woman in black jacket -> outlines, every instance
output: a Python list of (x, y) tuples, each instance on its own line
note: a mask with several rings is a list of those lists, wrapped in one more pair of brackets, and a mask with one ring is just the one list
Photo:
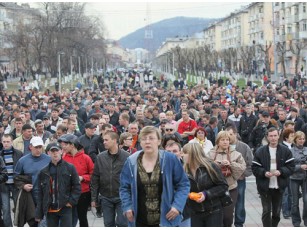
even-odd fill
[(223, 209), (221, 199), (228, 190), (228, 185), (218, 166), (213, 161), (206, 157), (202, 147), (197, 143), (188, 143), (183, 147), (185, 170), (189, 178), (191, 187), (190, 192), (198, 193), (199, 199), (195, 200), (188, 199), (188, 205), (191, 210), (191, 227), (223, 227)]

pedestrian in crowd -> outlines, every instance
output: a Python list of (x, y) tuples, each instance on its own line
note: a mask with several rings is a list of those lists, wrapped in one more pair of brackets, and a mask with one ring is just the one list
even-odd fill
[(183, 144), (185, 144), (187, 143), (194, 138), (195, 131), (197, 128), (197, 124), (194, 120), (189, 117), (189, 112), (186, 108), (181, 111), (182, 115), (182, 120), (178, 125), (178, 132), (181, 136), (183, 140)]
[[(180, 144), (181, 143), (176, 142), (172, 142), (165, 146), (165, 150), (172, 153), (176, 155), (176, 156), (180, 161), (182, 165), (184, 164), (183, 159), (183, 155), (182, 148)], [(181, 224), (180, 222), (179, 227), (191, 227), (191, 216), (190, 209), (187, 205), (187, 202), (182, 213), (183, 218)]]
[[(282, 206), (282, 213), (284, 218), (287, 219), (291, 217), (291, 212), (292, 198), (290, 185), (288, 182), (288, 186), (285, 189), (283, 193)], [(283, 130), (281, 134), (283, 141), (280, 143), (285, 146), (291, 150), (293, 146), (293, 141), (295, 133), (294, 129), (288, 128), (287, 128)]]
[(257, 189), (260, 196), (263, 210), (262, 215), (262, 219), (263, 227), (277, 227), (280, 221), (280, 214), (282, 203), (282, 198), (284, 189), (288, 186), (288, 180), (290, 176), (294, 170), (294, 159), (290, 150), (286, 147), (278, 143), (279, 134), (277, 128), (273, 127), (269, 128), (266, 134), (269, 144), (263, 146), (258, 149), (255, 154), (253, 160), (252, 169), (253, 173), (256, 178)]
[(255, 153), (258, 148), (267, 144), (268, 143), (266, 134), (267, 130), (271, 128), (271, 127), (275, 127), (271, 122), (269, 113), (267, 111), (263, 111), (260, 115), (256, 127), (254, 127), (250, 135), (249, 140), (249, 144), (248, 144), (253, 151)]
[(104, 134), (108, 132), (109, 131), (113, 131), (112, 126), (109, 124), (105, 124), (103, 125), (102, 126), (102, 131), (100, 135), (99, 136), (95, 136), (92, 140), (89, 149), (89, 155), (94, 163), (96, 162), (96, 159), (98, 155), (102, 152), (106, 150), (104, 144), (103, 138)]
[(143, 150), (136, 153), (130, 156), (125, 163), (120, 176), (120, 196), (122, 203), (123, 212), (128, 220), (128, 226), (135, 226), (146, 227), (153, 226), (160, 226), (164, 227), (169, 226), (179, 226), (182, 220), (180, 213), (183, 211), (190, 188), (188, 179), (184, 172), (182, 165), (175, 155), (165, 151), (159, 150), (159, 146), (161, 143), (161, 135), (158, 129), (151, 126), (147, 126), (142, 129), (140, 133), (141, 146)]
[(75, 227), (79, 219), (79, 227), (89, 227), (87, 216), (87, 210), (90, 205), (91, 199), (90, 184), (91, 178), (93, 171), (94, 166), (93, 162), (89, 156), (84, 153), (83, 146), (79, 142), (77, 137), (71, 134), (67, 134), (62, 136), (58, 141), (60, 142), (64, 152), (63, 160), (74, 165), (78, 174), (81, 185), (81, 194), (79, 199), (76, 205), (72, 207), (72, 214), (73, 212), (72, 221), (72, 226)]
[(127, 227), (127, 221), (123, 214), (121, 198), (119, 196), (120, 177), (120, 173), (125, 162), (127, 158), (130, 154), (127, 152), (119, 148), (118, 144), (119, 140), (119, 137), (117, 133), (113, 131), (108, 131), (110, 132), (105, 133), (103, 137), (106, 150), (97, 156), (92, 177), (91, 184), (91, 206), (96, 207), (98, 199), (98, 194), (102, 194), (101, 205), (103, 211), (104, 225), (107, 227)]
[[(3, 158), (0, 155), (0, 185), (1, 187), (3, 183), (4, 184), (8, 179), (8, 176), (6, 166), (5, 166)], [(0, 209), (0, 227), (5, 227), (4, 221), (2, 215), (2, 210)], [(0, 199), (0, 205), (1, 205), (0, 207), (2, 206), (1, 203), (1, 196)]]
[(186, 173), (187, 173), (190, 181), (190, 191), (198, 194), (199, 196), (197, 200), (188, 199), (189, 208), (191, 209), (191, 227), (223, 227), (223, 221), (220, 220), (223, 218), (223, 209), (221, 201), (221, 196), (222, 198), (228, 189), (228, 185), (220, 169), (213, 161), (206, 157), (203, 149), (198, 143), (188, 143), (183, 148), (184, 165)]
[(12, 197), (14, 208), (16, 208), (17, 190), (17, 188), (15, 187), (13, 178), (16, 165), (18, 161), (22, 156), (22, 152), (14, 148), (12, 144), (13, 144), (12, 136), (8, 134), (4, 134), (2, 138), (2, 142), (3, 148), (0, 153), (0, 158), (2, 157), (4, 162), (4, 166), (5, 166), (7, 172), (8, 180), (4, 183), (0, 185), (1, 198), (2, 202), (2, 207), (4, 227), (12, 227), (13, 225), (11, 217), (11, 211), (10, 198)]
[(200, 127), (199, 127), (195, 130), (194, 139), (190, 140), (189, 143), (196, 143), (200, 144), (203, 149), (206, 155), (213, 147), (213, 145), (211, 141), (206, 138), (207, 134), (207, 133), (204, 128)]
[(240, 119), (239, 125), (238, 132), (241, 138), (242, 142), (248, 144), (250, 135), (251, 134), (253, 129), (256, 125), (258, 119), (257, 118), (252, 112), (252, 106), (251, 104), (247, 104), (244, 108), (244, 112), (245, 111), (243, 115)]
[(84, 127), (85, 127), (85, 133), (78, 138), (80, 144), (83, 146), (85, 154), (89, 155), (89, 150), (91, 143), (94, 138), (98, 136), (98, 135), (95, 134), (95, 132), (97, 128), (98, 127), (89, 122), (87, 123), (86, 123)]
[(242, 155), (246, 164), (246, 168), (244, 172), (241, 176), (237, 181), (238, 185), (237, 187), (238, 191), (238, 194), (236, 203), (235, 208), (235, 212), (234, 225), (237, 227), (243, 227), (244, 224), (246, 219), (245, 201), (246, 179), (248, 177), (252, 175), (251, 164), (252, 166), (252, 161), (253, 157), (252, 152), (248, 145), (243, 142), (238, 140), (237, 135), (238, 137), (237, 128), (232, 125), (228, 125), (230, 126), (226, 126), (226, 130), (230, 137), (230, 146), (233, 148)]
[(15, 218), (14, 225), (16, 226), (23, 227), (26, 221), (30, 227), (37, 227), (39, 224), (39, 222), (35, 220), (35, 209), (38, 203), (38, 194), (39, 190), (38, 177), (40, 171), (49, 164), (51, 160), (49, 156), (43, 153), (43, 148), (44, 144), (41, 137), (32, 137), (29, 144), (30, 153), (25, 155), (18, 160), (15, 168), (14, 175), (14, 185), (19, 189), (17, 196), (15, 214)]
[(230, 137), (227, 131), (222, 131), (218, 133), (216, 141), (216, 146), (208, 153), (208, 157), (214, 161), (220, 167), (229, 187), (229, 192), (233, 202), (230, 206), (224, 208), (223, 223), (223, 227), (231, 227), (233, 223), (233, 218), (234, 208), (236, 204), (238, 194), (238, 190), (237, 188), (238, 184), (237, 182), (244, 172), (246, 168), (246, 164), (243, 157), (241, 153), (230, 147)]
[(44, 131), (44, 126), (43, 121), (38, 119), (37, 121), (36, 119), (34, 123), (35, 127), (35, 131), (33, 135), (36, 136), (38, 136), (42, 138), (44, 142), (45, 143), (48, 138), (52, 135), (49, 131), (45, 130)]
[(72, 222), (72, 207), (77, 205), (81, 193), (81, 189), (79, 177), (75, 168), (73, 165), (68, 163), (62, 159), (62, 148), (56, 143), (52, 143), (47, 146), (47, 153), (51, 158), (51, 162), (44, 168), (40, 172), (38, 176), (38, 203), (36, 209), (35, 220), (39, 222), (46, 216), (47, 227), (73, 227)]
[[(307, 147), (304, 147), (306, 136), (302, 131), (296, 131), (294, 138), (294, 145), (291, 149), (292, 155), (293, 153), (295, 167), (294, 172), (290, 177), (290, 186), (292, 198), (291, 213), (291, 217), (292, 223), (294, 227), (299, 227), (303, 221), (305, 227), (307, 227), (307, 190), (306, 192), (307, 184)], [(300, 194), (302, 195), (303, 205), (303, 209), (302, 216), (300, 213), (299, 202)], [(302, 192), (303, 193), (299, 192), (301, 187)]]
[(125, 132), (121, 134), (119, 140), (119, 144), (120, 148), (127, 152), (131, 154), (135, 153), (137, 151), (136, 148), (131, 148), (132, 142), (133, 139), (131, 134), (127, 132)]
[(215, 116), (211, 117), (210, 118), (209, 123), (205, 128), (205, 132), (206, 130), (207, 134), (206, 138), (210, 141), (211, 141), (211, 142), (214, 146), (216, 142), (216, 138), (215, 131), (214, 131), (217, 127), (218, 121), (217, 117), (213, 117)]

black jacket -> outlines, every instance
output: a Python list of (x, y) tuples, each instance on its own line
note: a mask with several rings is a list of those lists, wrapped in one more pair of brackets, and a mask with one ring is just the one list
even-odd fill
[[(266, 172), (270, 171), (271, 161), (269, 149), (269, 145), (266, 145), (259, 148), (254, 155), (254, 158), (252, 164), (252, 170), (254, 175), (256, 179), (257, 188), (259, 193), (266, 193), (269, 189), (269, 185), (270, 179), (265, 176)], [(277, 177), (277, 180), (279, 188), (282, 192), (289, 184), (289, 179), (290, 175), (294, 172), (295, 165), (294, 164), (294, 159), (290, 150), (285, 146), (278, 144), (277, 148), (276, 157), (277, 170), (280, 170), (281, 175)]]
[(1, 156), (0, 159), (0, 184), (5, 183), (8, 179), (7, 171), (5, 167), (4, 161), (3, 160)]
[(95, 163), (96, 159), (98, 154), (106, 150), (104, 145), (103, 142), (102, 135), (98, 135), (94, 137), (93, 137), (89, 147), (88, 154), (91, 158), (94, 163)]
[(14, 225), (18, 227), (23, 227), (26, 222), (30, 225), (30, 226), (34, 224), (35, 212), (35, 205), (32, 196), (31, 192), (26, 192), (23, 188), (25, 184), (32, 184), (32, 177), (28, 175), (17, 175), (14, 177), (14, 181), (15, 187), (19, 189), (17, 196), (16, 204)]
[(262, 122), (258, 122), (260, 123), (255, 127), (254, 128), (251, 133), (249, 138), (249, 142), (248, 143), (249, 147), (255, 150), (261, 146), (262, 145), (262, 141), (265, 136), (266, 133), (269, 128), (274, 127), (270, 121), (268, 125), (269, 126), (265, 126)]
[[(58, 208), (63, 208), (69, 202), (72, 206), (77, 205), (79, 198), (81, 194), (81, 187), (78, 174), (74, 166), (71, 164), (61, 159), (57, 166), (57, 176), (58, 182), (57, 180), (58, 196)], [(43, 216), (47, 214), (50, 205), (52, 200), (50, 190), (50, 182), (52, 178), (50, 174), (50, 165), (53, 163), (49, 163), (46, 167), (41, 170), (38, 177), (38, 184), (39, 188), (38, 197), (38, 203), (36, 209), (35, 217), (39, 219), (43, 219)]]
[(84, 134), (78, 138), (79, 142), (83, 147), (84, 148), (84, 152), (88, 155), (89, 155), (89, 151), (90, 145), (93, 139), (97, 136), (99, 135), (94, 134), (91, 138), (85, 134)]
[(98, 192), (102, 195), (109, 198), (119, 197), (120, 175), (121, 171), (126, 160), (130, 154), (123, 150), (119, 149), (118, 153), (114, 155), (110, 155), (109, 151), (105, 151), (98, 155), (94, 167), (94, 169), (91, 180), (91, 195), (92, 201), (97, 201)]
[(213, 146), (215, 146), (215, 135), (214, 131), (211, 127), (210, 125), (207, 125), (205, 129), (205, 130), (207, 133), (207, 134), (206, 138), (212, 142)]
[(188, 176), (190, 183), (190, 192), (205, 192), (206, 196), (205, 200), (201, 203), (188, 199), (188, 206), (191, 210), (192, 214), (201, 212), (204, 213), (209, 213), (222, 208), (222, 205), (220, 200), (228, 189), (228, 185), (224, 177), (221, 172), (220, 168), (214, 163), (211, 163), (212, 166), (217, 173), (219, 177), (218, 183), (214, 183), (208, 173), (207, 169), (203, 166), (199, 167), (196, 171), (195, 179), (189, 173)]
[[(304, 124), (304, 122), (302, 118), (298, 117), (296, 117), (295, 121), (294, 119), (295, 124), (294, 129), (296, 132), (301, 130), (301, 129)], [(292, 120), (291, 117), (286, 120)]]
[(250, 134), (251, 134), (253, 129), (256, 125), (258, 118), (253, 114), (252, 114), (248, 117), (245, 112), (245, 114), (240, 118), (240, 124), (238, 130), (239, 136), (240, 134), (241, 139), (244, 143), (248, 144)]

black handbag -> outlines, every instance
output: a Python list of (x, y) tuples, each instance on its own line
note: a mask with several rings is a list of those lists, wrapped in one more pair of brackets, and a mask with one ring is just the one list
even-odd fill
[(222, 206), (222, 207), (226, 207), (230, 206), (233, 202), (233, 201), (230, 195), (229, 191), (226, 191), (224, 195), (224, 197), (223, 195), (220, 199)]

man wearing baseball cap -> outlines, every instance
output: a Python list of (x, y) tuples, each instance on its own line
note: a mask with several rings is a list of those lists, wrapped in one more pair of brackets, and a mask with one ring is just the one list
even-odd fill
[(77, 205), (81, 192), (81, 187), (78, 175), (76, 169), (73, 165), (62, 160), (62, 148), (56, 143), (50, 143), (46, 148), (48, 154), (51, 158), (51, 162), (44, 168), (40, 171), (38, 178), (38, 203), (36, 209), (35, 219), (39, 222), (46, 216), (47, 226), (50, 227), (72, 227), (72, 206)]
[[(15, 175), (15, 184), (20, 190), (22, 189), (27, 193), (31, 192), (35, 207), (38, 203), (38, 182), (37, 180), (39, 172), (50, 163), (51, 160), (49, 156), (43, 153), (43, 149), (44, 143), (41, 137), (32, 137), (30, 141), (30, 146), (29, 146), (31, 153), (24, 156), (18, 160), (14, 173)], [(27, 223), (32, 227), (38, 226), (38, 222), (34, 220), (34, 212), (33, 215), (33, 220)], [(30, 178), (27, 178), (28, 182), (24, 182), (24, 177), (21, 176), (30, 176)], [(17, 206), (18, 201), (17, 199), (16, 206)], [(19, 211), (22, 211), (21, 207)]]

